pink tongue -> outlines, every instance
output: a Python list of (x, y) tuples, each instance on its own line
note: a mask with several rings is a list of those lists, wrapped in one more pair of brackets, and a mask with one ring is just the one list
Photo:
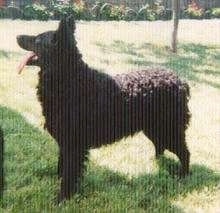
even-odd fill
[(17, 68), (18, 74), (22, 74), (21, 73), (24, 67), (32, 58), (36, 56), (37, 55), (33, 52), (29, 52), (23, 59), (20, 63)]

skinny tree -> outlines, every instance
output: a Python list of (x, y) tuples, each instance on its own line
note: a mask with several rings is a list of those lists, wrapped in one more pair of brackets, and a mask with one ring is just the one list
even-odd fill
[(172, 5), (173, 15), (172, 20), (173, 24), (172, 35), (171, 48), (172, 52), (176, 53), (177, 51), (177, 40), (178, 28), (179, 22), (180, 6), (180, 0), (172, 0)]

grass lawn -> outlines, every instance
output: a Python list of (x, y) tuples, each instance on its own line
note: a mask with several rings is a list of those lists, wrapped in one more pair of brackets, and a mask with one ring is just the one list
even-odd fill
[(171, 177), (168, 173), (168, 167), (179, 165), (177, 158), (167, 151), (161, 159), (155, 160), (155, 151), (151, 142), (140, 133), (132, 138), (124, 139), (114, 144), (97, 149), (91, 150), (86, 172), (82, 181), (80, 194), (75, 195), (71, 200), (60, 206), (54, 205), (59, 185), (57, 177), (57, 146), (48, 133), (43, 130), (43, 119), (40, 105), (36, 99), (37, 67), (27, 67), (19, 77), (16, 72), (16, 67), (25, 52), (18, 47), (15, 39), (17, 34), (34, 34), (51, 29), (56, 29), (58, 22), (18, 21), (0, 20), (0, 123), (5, 133), (5, 178), (6, 182), (4, 200), (0, 202), (0, 211), (7, 212), (124, 212), (214, 212), (220, 211), (220, 109), (220, 20), (196, 21), (180, 20), (178, 55), (173, 55), (166, 49), (169, 44), (171, 23), (166, 21), (146, 22), (77, 22), (77, 30), (76, 35), (79, 47), (86, 62), (92, 66), (110, 74), (145, 68), (150, 65), (158, 65), (173, 69), (180, 77), (185, 79), (190, 83), (191, 89), (190, 109), (192, 113), (191, 125), (187, 131), (187, 142), (191, 155), (190, 168), (193, 175), (181, 180)]

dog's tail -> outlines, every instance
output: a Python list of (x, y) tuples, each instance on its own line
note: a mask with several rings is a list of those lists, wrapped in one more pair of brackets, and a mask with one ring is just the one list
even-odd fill
[(182, 98), (181, 102), (183, 103), (181, 103), (184, 115), (183, 117), (184, 121), (184, 128), (187, 129), (190, 121), (191, 115), (189, 108), (190, 91), (190, 88), (187, 82), (182, 82), (182, 86), (181, 90), (182, 90), (181, 100)]

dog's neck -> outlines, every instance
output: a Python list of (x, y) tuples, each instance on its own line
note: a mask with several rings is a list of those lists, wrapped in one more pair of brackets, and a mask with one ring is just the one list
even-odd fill
[(71, 44), (70, 46), (69, 46), (65, 49), (63, 54), (62, 54), (65, 59), (68, 59), (71, 65), (71, 67), (88, 67), (87, 65), (84, 61), (83, 62), (82, 55), (79, 50), (77, 46), (77, 43), (75, 38), (74, 36)]

